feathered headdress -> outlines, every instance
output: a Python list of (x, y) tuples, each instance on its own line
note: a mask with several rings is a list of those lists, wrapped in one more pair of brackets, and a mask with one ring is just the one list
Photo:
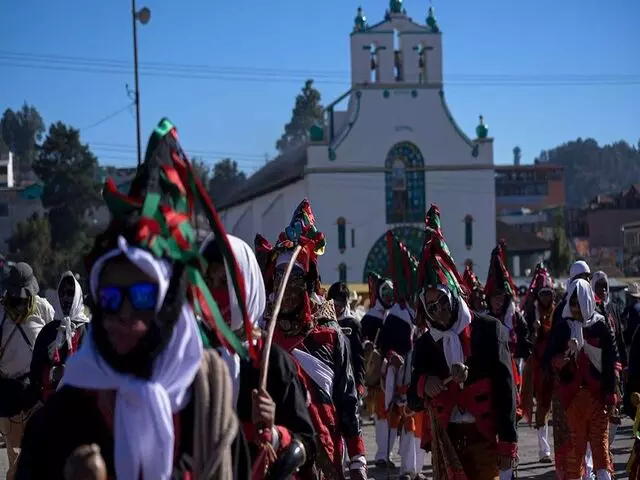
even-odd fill
[(394, 301), (401, 306), (408, 304), (412, 305), (417, 289), (417, 275), (419, 264), (415, 258), (402, 242), (394, 235), (393, 231), (389, 230), (386, 234), (387, 249), (389, 256), (389, 263), (390, 273), (393, 283)]
[(279, 236), (275, 246), (276, 251), (280, 254), (284, 252), (294, 250), (296, 246), (301, 245), (302, 249), (297, 258), (296, 262), (301, 265), (305, 272), (309, 272), (310, 268), (314, 268), (317, 263), (317, 257), (324, 254), (326, 244), (325, 235), (317, 229), (315, 217), (313, 213), (308, 199), (304, 199), (298, 206), (294, 212), (291, 222)]
[(512, 297), (517, 296), (518, 290), (508, 270), (506, 260), (506, 243), (503, 239), (498, 244), (492, 251), (488, 275), (485, 285), (485, 292), (487, 296), (491, 296), (496, 292), (503, 292)]
[(246, 359), (249, 352), (253, 358), (258, 359), (255, 347), (250, 344), (249, 351), (235, 335), (225, 321), (201, 274), (208, 264), (199, 251), (196, 231), (190, 222), (194, 215), (196, 201), (202, 207), (225, 262), (229, 267), (232, 284), (238, 299), (244, 322), (244, 327), (249, 339), (252, 327), (246, 308), (244, 285), (238, 265), (234, 257), (221, 221), (204, 187), (179, 143), (176, 127), (167, 119), (162, 119), (149, 139), (143, 164), (139, 167), (128, 194), (120, 193), (111, 177), (107, 180), (102, 194), (112, 216), (108, 229), (97, 238), (94, 248), (85, 260), (89, 270), (93, 262), (125, 228), (134, 228), (136, 238), (128, 239), (129, 243), (149, 250), (156, 256), (184, 266), (187, 284), (187, 298), (197, 317), (205, 346), (209, 345), (209, 334), (215, 334), (222, 343)]
[(477, 276), (473, 271), (472, 265), (465, 265), (465, 270), (462, 277), (462, 282), (465, 289), (470, 293), (476, 290), (482, 291), (484, 287), (480, 281)]
[(421, 292), (427, 288), (435, 288), (439, 285), (443, 285), (448, 288), (452, 295), (457, 298), (462, 295), (465, 296), (466, 292), (463, 288), (461, 279), (444, 238), (441, 230), (440, 221), (440, 213), (438, 207), (432, 204), (426, 215), (425, 224), (425, 237), (418, 272), (418, 288)]

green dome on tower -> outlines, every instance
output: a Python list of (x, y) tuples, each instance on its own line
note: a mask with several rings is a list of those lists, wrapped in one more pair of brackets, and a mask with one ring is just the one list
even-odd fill
[(478, 140), (479, 139), (486, 139), (488, 135), (488, 127), (489, 126), (485, 125), (484, 120), (482, 115), (480, 115), (479, 118), (479, 124), (476, 128), (476, 132)]
[(397, 14), (402, 13), (402, 0), (390, 0), (389, 9), (391, 13)]
[(432, 6), (430, 6), (428, 10), (428, 14), (426, 20), (426, 24), (431, 28), (432, 32), (436, 33), (439, 32), (439, 28), (437, 24), (437, 21), (434, 14), (434, 10)]
[(354, 31), (360, 31), (365, 29), (366, 27), (366, 17), (364, 16), (362, 7), (358, 7), (356, 16), (354, 20)]

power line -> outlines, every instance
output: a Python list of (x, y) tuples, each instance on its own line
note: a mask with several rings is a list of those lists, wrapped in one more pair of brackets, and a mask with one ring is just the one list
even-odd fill
[[(165, 64), (150, 62), (142, 62), (140, 75), (155, 77), (177, 78), (199, 80), (277, 82), (299, 82), (308, 78), (314, 78), (318, 83), (341, 84), (348, 83), (348, 74), (337, 71), (314, 71), (282, 70), (248, 67), (217, 67), (204, 65), (172, 64)], [(447, 85), (456, 86), (517, 86), (522, 87), (545, 86), (589, 86), (636, 85), (640, 84), (640, 75), (634, 74), (551, 74), (547, 75), (517, 74), (449, 74), (447, 78)], [(72, 71), (82, 73), (115, 74), (130, 74), (133, 70), (131, 65), (124, 61), (109, 59), (92, 59), (85, 57), (68, 57), (49, 55), (40, 55), (5, 52), (0, 51), (0, 65), (21, 68), (27, 68), (57, 71)]]
[(95, 122), (89, 125), (79, 129), (82, 132), (84, 132), (100, 125), (128, 110), (133, 104), (129, 103), (121, 108), (115, 111)]
[[(264, 155), (262, 154), (247, 153), (223, 151), (200, 149), (191, 149), (189, 148), (185, 150), (192, 156), (206, 156), (229, 157), (233, 159), (241, 158), (252, 159), (258, 162), (264, 163)], [(98, 150), (103, 150), (108, 152), (121, 153), (127, 153), (135, 150), (135, 147), (131, 145), (106, 142), (88, 142), (92, 147)]]

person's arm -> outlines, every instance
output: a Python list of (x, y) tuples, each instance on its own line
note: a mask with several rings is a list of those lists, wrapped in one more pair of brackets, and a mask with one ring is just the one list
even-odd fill
[(607, 319), (597, 325), (600, 343), (599, 344), (602, 354), (602, 364), (601, 381), (605, 404), (611, 406), (618, 403), (616, 396), (616, 385), (618, 372), (619, 360), (613, 331)]
[(60, 426), (50, 413), (47, 404), (33, 413), (26, 425), (21, 445), (21, 452), (18, 458), (18, 463), (14, 480), (32, 480), (41, 479), (64, 480), (63, 470), (67, 457), (59, 447), (60, 442), (55, 440), (51, 435), (66, 435), (55, 429)]
[(333, 401), (337, 411), (340, 430), (345, 440), (349, 457), (353, 458), (365, 455), (365, 447), (361, 432), (357, 391), (345, 337), (341, 332), (336, 332), (334, 348), (334, 361), (335, 369), (334, 374)]
[(350, 319), (349, 327), (351, 328), (351, 335), (349, 335), (349, 339), (351, 358), (357, 391), (358, 391), (359, 395), (364, 395), (365, 372), (364, 351), (361, 326), (355, 319)]
[(307, 393), (300, 381), (294, 363), (286, 352), (276, 345), (272, 345), (270, 356), (270, 366), (267, 379), (267, 390), (276, 405), (274, 429), (278, 437), (275, 443), (279, 452), (287, 448), (295, 437), (304, 445), (305, 449), (307, 462), (312, 462), (315, 457), (316, 446), (315, 439), (315, 431), (306, 404)]
[(30, 387), (40, 400), (42, 400), (42, 395), (46, 382), (45, 375), (48, 375), (49, 367), (52, 365), (49, 357), (49, 350), (51, 343), (55, 341), (59, 321), (55, 321), (44, 326), (36, 338), (32, 355), (29, 375)]
[(509, 349), (509, 339), (503, 328), (496, 321), (495, 328), (487, 329), (487, 337), (484, 341), (486, 350), (492, 354), (493, 360), (491, 364), (492, 394), (495, 417), (495, 423), (498, 440), (498, 451), (499, 455), (515, 457), (517, 453), (516, 404), (516, 393), (513, 375), (511, 355)]
[(531, 353), (532, 347), (530, 336), (530, 331), (526, 321), (521, 313), (517, 312), (514, 315), (514, 323), (516, 331), (517, 341), (515, 358), (527, 359)]
[(640, 393), (640, 334), (636, 334), (633, 338), (630, 346), (629, 357), (629, 363), (627, 379), (624, 395), (624, 411), (630, 418), (634, 419), (636, 415), (636, 406), (633, 405), (631, 401), (631, 396), (633, 392)]

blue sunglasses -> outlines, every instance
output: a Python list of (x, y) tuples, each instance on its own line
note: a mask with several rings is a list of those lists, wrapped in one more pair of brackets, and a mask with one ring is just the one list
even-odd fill
[(159, 291), (157, 284), (153, 283), (142, 282), (133, 284), (129, 286), (120, 286), (110, 285), (100, 287), (98, 291), (100, 306), (104, 312), (111, 313), (117, 313), (122, 307), (125, 298), (128, 298), (131, 307), (135, 310), (155, 310), (157, 303)]

